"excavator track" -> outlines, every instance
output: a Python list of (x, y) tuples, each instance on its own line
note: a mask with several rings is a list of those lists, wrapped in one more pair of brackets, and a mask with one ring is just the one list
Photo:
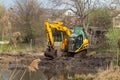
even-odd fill
[(46, 50), (44, 54), (44, 56), (50, 59), (56, 59), (58, 57), (68, 57), (81, 58), (87, 58), (86, 53), (87, 55), (87, 50), (86, 49), (78, 53), (74, 53), (64, 52), (58, 52), (58, 54), (62, 53), (61, 56), (57, 56), (57, 50), (51, 49), (53, 50), (47, 49)]
[(75, 53), (74, 56), (76, 58), (86, 58), (87, 56), (86, 57), (87, 51), (87, 49), (83, 50), (78, 53)]

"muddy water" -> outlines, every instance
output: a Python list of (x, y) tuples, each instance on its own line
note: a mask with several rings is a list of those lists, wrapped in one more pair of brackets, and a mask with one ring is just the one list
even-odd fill
[[(110, 57), (106, 54), (108, 56), (102, 56), (98, 54), (98, 55), (90, 57), (85, 58), (81, 59), (83, 58), (57, 58), (53, 60), (49, 60), (45, 58), (41, 58), (41, 62), (39, 64), (39, 70), (36, 70), (36, 72), (32, 72), (27, 70), (27, 69), (24, 68), (24, 65), (30, 64), (31, 61), (34, 60), (35, 56), (34, 58), (27, 55), (26, 59), (21, 59), (19, 64), (17, 61), (17, 67), (16, 69), (16, 65), (15, 61), (9, 62), (9, 65), (7, 70), (5, 70), (1, 69), (0, 74), (0, 80), (51, 80), (49, 79), (54, 80), (61, 80), (61, 76), (63, 76), (63, 74), (66, 79), (67, 79), (68, 75), (71, 76), (77, 73), (79, 74), (83, 74), (96, 73), (98, 69), (102, 68), (103, 69), (107, 68), (109, 65), (112, 59), (111, 55)], [(5, 66), (0, 66), (3, 67)]]
[[(22, 71), (24, 70), (19, 70), (15, 71), (15, 74), (13, 74), (13, 71), (8, 70), (6, 71), (1, 71), (0, 74), (1, 72), (0, 80), (48, 80), (46, 76), (44, 75), (42, 75), (44, 74), (40, 72), (42, 71), (32, 72), (28, 72)], [(25, 72), (25, 74), (23, 73)]]
[[(31, 72), (24, 69), (22, 71), (19, 67), (15, 72), (15, 69), (11, 70), (9, 70), (9, 71), (2, 73), (6, 75), (3, 75), (8, 77), (5, 77), (7, 78), (2, 80), (8, 80), (9, 75), (11, 75), (14, 71), (15, 73), (13, 78), (15, 78), (12, 80), (20, 80), (22, 77), (22, 80), (48, 80), (52, 78), (55, 78), (52, 80), (62, 80), (60, 79), (61, 75), (65, 75), (64, 76), (67, 80), (68, 75), (72, 76), (73, 75), (77, 73), (79, 74), (83, 74), (96, 73), (98, 69), (103, 68), (101, 69), (105, 69), (108, 66), (110, 59), (92, 58), (93, 59), (83, 60), (85, 59), (79, 60), (81, 59), (76, 60), (75, 58), (67, 58), (63, 59), (58, 59), (58, 61), (54, 60), (44, 60), (40, 62), (39, 66), (39, 70), (38, 70), (35, 72)], [(7, 75), (6, 74), (7, 72)]]

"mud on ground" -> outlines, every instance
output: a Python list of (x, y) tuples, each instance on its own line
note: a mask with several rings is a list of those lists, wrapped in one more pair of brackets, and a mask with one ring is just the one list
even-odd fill
[(41, 60), (39, 64), (39, 68), (44, 74), (46, 76), (49, 78), (53, 77), (51, 76), (56, 76), (62, 74), (66, 75), (67, 76), (68, 74), (71, 75), (78, 73), (79, 74), (84, 74), (95, 73), (99, 70), (97, 69), (106, 69), (110, 64), (113, 59), (113, 54), (111, 53), (98, 53), (93, 55), (89, 55), (85, 58), (81, 58), (67, 57), (59, 57), (55, 59), (51, 60), (48, 60), (48, 59), (44, 57), (43, 52), (37, 51), (28, 51), (24, 52), (1, 52), (0, 55), (0, 65), (1, 69), (7, 69), (11, 70), (16, 68), (19, 69), (24, 69), (24, 66), (28, 66), (34, 59), (36, 59), (40, 58)]

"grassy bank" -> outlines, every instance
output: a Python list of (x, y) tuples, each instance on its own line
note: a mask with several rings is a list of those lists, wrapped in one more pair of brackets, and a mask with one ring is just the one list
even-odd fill
[(27, 44), (18, 44), (17, 47), (12, 47), (12, 46), (8, 44), (6, 44), (2, 45), (4, 44), (0, 45), (0, 50), (1, 52), (8, 51), (28, 51), (36, 49), (37, 47)]
[(69, 77), (68, 80), (119, 80), (120, 78), (119, 74), (120, 76), (120, 68), (118, 67), (109, 67), (108, 69), (104, 70), (97, 70), (99, 71), (95, 74), (76, 74), (72, 77)]

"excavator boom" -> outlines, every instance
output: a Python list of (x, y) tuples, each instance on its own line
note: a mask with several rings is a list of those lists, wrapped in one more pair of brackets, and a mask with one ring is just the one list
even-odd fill
[(64, 24), (61, 22), (56, 22), (50, 23), (47, 21), (45, 21), (45, 26), (47, 33), (47, 38), (48, 42), (52, 49), (53, 47), (54, 49), (54, 41), (52, 31), (53, 28), (57, 30), (65, 32), (66, 36), (65, 37), (62, 41), (61, 45), (60, 46), (61, 49), (64, 49), (67, 44), (67, 41), (71, 33), (70, 34), (70, 29), (67, 27), (62, 25)]

